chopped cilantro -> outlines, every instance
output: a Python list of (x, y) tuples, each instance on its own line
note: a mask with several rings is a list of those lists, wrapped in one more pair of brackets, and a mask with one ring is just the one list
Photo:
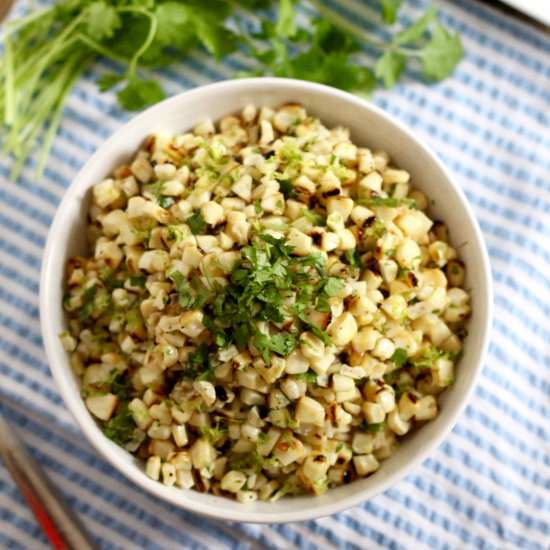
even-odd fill
[(103, 429), (104, 435), (119, 445), (123, 445), (131, 441), (133, 438), (136, 426), (131, 413), (126, 403), (125, 402), (119, 410), (105, 425)]
[(376, 433), (382, 431), (385, 427), (385, 423), (384, 421), (379, 423), (368, 423), (365, 421), (361, 426), (362, 429), (370, 433)]
[[(261, 234), (249, 245), (241, 248), (241, 261), (231, 273), (229, 285), (216, 290), (215, 298), (209, 300), (203, 310), (208, 320), (208, 329), (227, 345), (233, 342), (240, 349), (244, 349), (251, 339), (267, 364), (272, 353), (287, 356), (296, 346), (296, 335), (290, 332), (280, 331), (272, 334), (258, 329), (258, 322), (277, 323), (293, 318), (309, 326), (305, 309), (307, 305), (314, 304), (317, 297), (326, 295), (324, 288), (328, 284), (328, 292), (335, 292), (339, 279), (327, 277), (324, 272), (325, 264), (319, 256), (296, 257), (292, 255), (292, 248), (282, 239), (266, 234)], [(285, 305), (285, 297), (290, 293), (296, 293), (296, 302), (292, 309)]]
[(97, 285), (93, 283), (93, 285), (85, 289), (82, 295), (82, 306), (78, 314), (79, 320), (82, 321), (89, 319), (92, 313), (94, 307), (94, 303), (97, 292)]
[(221, 428), (218, 422), (215, 427), (204, 427), (200, 428), (201, 434), (214, 445), (226, 436), (228, 432), (227, 428)]
[(144, 288), (145, 286), (146, 281), (146, 277), (142, 275), (138, 275), (136, 276), (130, 276), (129, 279), (130, 285), (133, 287), (137, 287)]
[(354, 268), (361, 268), (362, 264), (360, 252), (356, 249), (355, 249), (345, 251), (344, 256), (345, 260), (347, 264)]
[(326, 226), (326, 217), (319, 213), (304, 208), (302, 211), (302, 216), (306, 218), (311, 224), (318, 226)]
[(109, 376), (105, 381), (98, 385), (115, 395), (122, 401), (128, 401), (131, 399), (134, 389), (131, 379), (127, 372), (121, 372), (116, 369), (112, 369)]
[(296, 376), (298, 379), (303, 380), (307, 383), (310, 384), (316, 384), (317, 382), (317, 374), (314, 372), (310, 370), (306, 371), (308, 372), (297, 374)]
[(403, 348), (397, 348), (390, 359), (397, 367), (401, 367), (407, 362), (408, 356), (407, 351)]
[(158, 198), (158, 205), (165, 209), (170, 208), (175, 202), (173, 198), (165, 195), (162, 196)]
[(410, 362), (413, 367), (419, 369), (430, 369), (434, 367), (437, 360), (445, 356), (447, 354), (435, 346), (430, 346), (425, 348), (413, 359)]
[(296, 193), (292, 184), (289, 180), (282, 180), (280, 181), (279, 182), (280, 190), (283, 194), (285, 198), (285, 199), (289, 199), (296, 198)]
[(203, 234), (206, 230), (206, 223), (200, 211), (194, 214), (185, 220), (191, 231), (194, 235)]
[(412, 199), (400, 199), (393, 197), (371, 197), (369, 198), (362, 198), (357, 200), (358, 204), (369, 207), (393, 207), (406, 206), (410, 208), (416, 208), (416, 202)]
[(112, 290), (116, 288), (121, 288), (123, 285), (123, 280), (117, 277), (117, 273), (113, 269), (105, 268), (100, 272), (100, 278), (108, 290)]

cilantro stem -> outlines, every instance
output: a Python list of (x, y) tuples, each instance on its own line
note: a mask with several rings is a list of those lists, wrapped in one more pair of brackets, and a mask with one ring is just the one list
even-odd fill
[(108, 48), (100, 44), (88, 36), (78, 32), (77, 38), (91, 49), (104, 56), (124, 64), (128, 63), (128, 59), (120, 55)]
[(130, 7), (124, 7), (117, 11), (122, 12), (131, 12), (138, 13), (148, 18), (150, 22), (149, 32), (145, 40), (129, 62), (127, 74), (129, 79), (135, 75), (137, 64), (140, 58), (151, 45), (156, 35), (158, 24), (156, 16), (146, 9)]
[(68, 78), (58, 99), (56, 109), (53, 115), (44, 138), (36, 170), (37, 175), (41, 174), (44, 168), (46, 162), (54, 139), (61, 121), (65, 104), (67, 100), (69, 93), (86, 66), (85, 61), (76, 63), (77, 67), (73, 74)]
[(5, 38), (5, 55), (4, 59), (5, 65), (5, 114), (4, 116), (6, 124), (11, 126), (14, 123), (16, 108), (14, 67), (13, 52), (10, 38)]
[(48, 7), (40, 10), (34, 11), (25, 17), (22, 18), (15, 21), (8, 22), (4, 27), (2, 35), (0, 38), (0, 42), (4, 40), (9, 36), (24, 27), (46, 15), (52, 14), (56, 9), (56, 7)]

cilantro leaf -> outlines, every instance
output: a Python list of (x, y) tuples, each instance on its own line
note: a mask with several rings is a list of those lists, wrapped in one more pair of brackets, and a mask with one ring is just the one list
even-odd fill
[(390, 359), (397, 367), (401, 367), (407, 362), (408, 356), (407, 351), (403, 348), (397, 348)]
[(328, 277), (323, 286), (323, 291), (327, 296), (332, 297), (340, 295), (345, 285), (344, 281), (340, 278), (336, 277)]
[(293, 0), (280, 0), (279, 5), (279, 10), (277, 22), (274, 29), (277, 36), (285, 38), (291, 37), (295, 34), (297, 29), (295, 19), (294, 3)]
[(111, 38), (121, 26), (121, 19), (115, 7), (106, 3), (101, 1), (97, 1), (90, 4), (87, 10), (86, 17), (86, 31), (89, 36), (95, 40), (100, 41), (106, 38)]
[(214, 55), (218, 60), (229, 53), (233, 52), (236, 48), (236, 36), (232, 32), (221, 25), (207, 20), (201, 17), (194, 17), (193, 20), (197, 35), (201, 42), (208, 52)]
[(313, 22), (315, 31), (313, 38), (313, 44), (326, 53), (334, 52), (334, 51), (350, 53), (360, 50), (359, 44), (350, 35), (334, 25), (329, 21), (325, 19), (318, 19)]
[(395, 35), (392, 41), (393, 43), (398, 45), (412, 43), (421, 38), (427, 30), (432, 21), (436, 18), (438, 10), (437, 6), (431, 6), (417, 21), (407, 28)]
[(390, 88), (394, 86), (399, 78), (406, 65), (406, 57), (399, 53), (389, 50), (388, 50), (378, 59), (375, 65), (375, 76), (380, 80), (382, 80), (386, 88)]
[(317, 374), (313, 371), (309, 370), (304, 373), (301, 373), (295, 376), (299, 379), (303, 380), (307, 383), (316, 384), (317, 382)]
[(194, 301), (193, 295), (191, 291), (191, 286), (187, 280), (180, 271), (174, 271), (169, 273), (169, 277), (173, 281), (179, 296), (179, 303), (182, 308), (187, 309), (192, 308)]
[(118, 75), (114, 73), (104, 73), (96, 82), (100, 90), (100, 91), (104, 92), (112, 88), (124, 80), (124, 75)]
[(157, 81), (151, 80), (143, 80), (136, 78), (132, 78), (127, 84), (125, 88), (120, 91), (117, 95), (119, 102), (123, 108), (132, 111), (138, 110), (158, 102), (166, 96)]
[(433, 80), (442, 80), (451, 74), (459, 62), (464, 57), (464, 52), (460, 37), (457, 33), (452, 34), (440, 24), (436, 23), (433, 29), (431, 39), (420, 52), (425, 76)]
[(186, 219), (186, 222), (189, 227), (191, 231), (194, 235), (203, 234), (206, 230), (206, 223), (200, 211), (199, 211)]
[(176, 47), (187, 46), (192, 39), (194, 32), (191, 22), (190, 6), (177, 2), (165, 2), (157, 6), (155, 10), (155, 15), (157, 23), (157, 32), (155, 38), (158, 45)]
[(281, 356), (286, 356), (292, 352), (296, 346), (296, 338), (294, 335), (287, 332), (282, 332), (269, 336), (256, 330), (254, 337), (254, 344), (255, 346), (261, 354), (263, 359), (266, 364), (270, 364), (270, 359), (271, 351)]
[(396, 20), (399, 9), (401, 4), (401, 0), (381, 0), (382, 18), (385, 23), (393, 24)]

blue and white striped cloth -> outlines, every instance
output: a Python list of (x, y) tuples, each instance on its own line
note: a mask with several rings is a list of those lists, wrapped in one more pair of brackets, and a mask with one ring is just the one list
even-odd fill
[[(65, 188), (94, 149), (129, 117), (118, 108), (112, 94), (99, 94), (93, 81), (109, 67), (100, 63), (80, 81), (72, 95), (44, 177), (36, 181), (29, 163), (18, 186), (8, 181), (9, 161), (0, 159), (0, 409), (18, 429), (32, 451), (75, 508), (102, 548), (358, 548), (513, 548), (546, 549), (550, 548), (550, 238), (550, 35), (470, 0), (458, 0), (441, 4), (443, 22), (461, 33), (467, 55), (452, 78), (428, 87), (412, 69), (396, 89), (375, 93), (374, 102), (402, 121), (434, 147), (462, 185), (475, 210), (489, 247), (495, 284), (496, 315), (490, 353), (474, 397), (452, 433), (430, 459), (395, 487), (357, 508), (322, 520), (276, 526), (240, 525), (216, 522), (173, 508), (135, 488), (98, 457), (79, 432), (61, 400), (46, 365), (39, 329), (38, 286), (41, 257), (48, 227)], [(5, 469), (0, 467), (0, 546), (10, 548), (42, 549), (47, 544)], [(185, 62), (163, 71), (161, 77), (170, 93), (229, 77), (248, 63), (238, 54), (220, 66), (198, 51)], [(329, 0), (328, 4), (357, 25), (383, 36), (384, 31), (370, 24), (374, 3), (357, 0)], [(428, 0), (408, 0), (398, 22), (404, 26), (428, 6)]]

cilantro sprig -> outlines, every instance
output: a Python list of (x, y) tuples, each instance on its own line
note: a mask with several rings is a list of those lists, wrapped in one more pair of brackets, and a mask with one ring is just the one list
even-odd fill
[[(115, 61), (116, 71), (103, 73), (97, 83), (101, 92), (113, 90), (121, 107), (128, 110), (138, 110), (164, 99), (166, 94), (150, 69), (160, 68), (184, 58), (196, 47), (201, 47), (217, 61), (238, 50), (248, 55), (255, 65), (248, 74), (281, 76), (315, 81), (358, 93), (370, 93), (379, 82), (388, 88), (395, 84), (409, 63), (418, 63), (428, 80), (440, 80), (450, 75), (464, 54), (459, 35), (443, 27), (437, 20), (437, 8), (430, 8), (416, 21), (383, 42), (337, 13), (323, 1), (311, 0), (317, 14), (301, 9), (301, 2), (294, 0), (211, 0), (207, 2), (191, 0), (57, 0), (52, 6), (33, 11), (4, 25), (1, 41), (3, 46), (0, 62), (0, 111), (1, 137), (6, 151), (15, 158), (12, 177), (16, 179), (30, 153), (40, 144), (37, 173), (41, 173), (62, 117), (65, 102), (79, 78), (98, 57)], [(394, 24), (403, 0), (380, 0), (381, 15), (375, 24)], [(379, 51), (380, 57), (373, 66), (365, 66), (358, 55), (366, 45)], [(291, 197), (293, 189), (283, 184), (283, 192)], [(170, 200), (161, 198), (168, 208)]]

